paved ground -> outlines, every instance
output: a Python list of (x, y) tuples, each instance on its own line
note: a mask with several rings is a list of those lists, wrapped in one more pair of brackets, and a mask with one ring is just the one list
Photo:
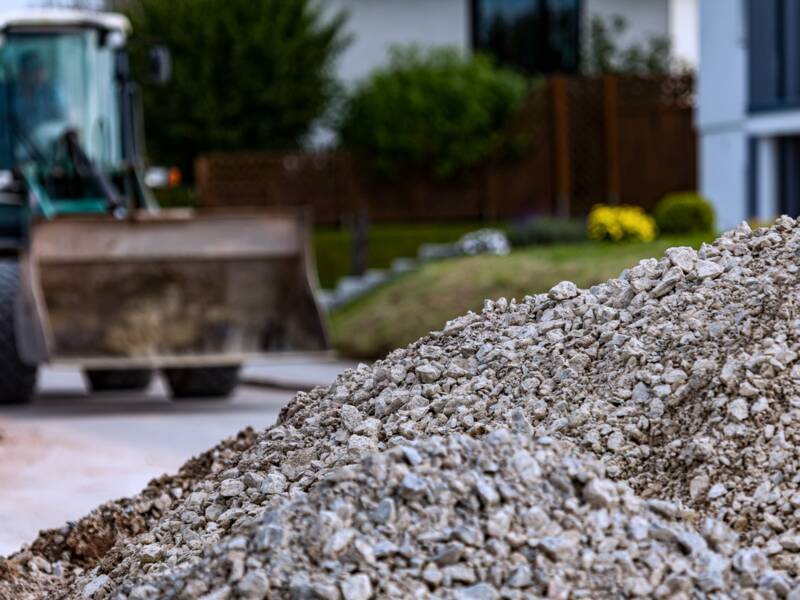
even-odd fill
[[(104, 501), (138, 492), (152, 477), (175, 470), (190, 456), (208, 448), (245, 427), (264, 428), (274, 422), (280, 409), (293, 395), (292, 390), (242, 386), (233, 399), (223, 402), (202, 400), (173, 402), (168, 399), (161, 383), (157, 381), (147, 393), (89, 395), (78, 372), (48, 370), (40, 374), (40, 389), (37, 399), (29, 407), (0, 407), (0, 556), (14, 551), (23, 543), (32, 539), (40, 529), (60, 526), (85, 514)], [(247, 368), (248, 379), (264, 383), (276, 378), (286, 386), (306, 387), (330, 383), (345, 363), (312, 363), (287, 360), (282, 363)]]
[(247, 365), (242, 370), (241, 379), (250, 384), (259, 386), (274, 387), (292, 390), (306, 390), (319, 385), (328, 385), (335, 380), (336, 376), (347, 368), (352, 368), (356, 366), (356, 362), (343, 360), (321, 354), (305, 356), (290, 355), (272, 358), (267, 362)]

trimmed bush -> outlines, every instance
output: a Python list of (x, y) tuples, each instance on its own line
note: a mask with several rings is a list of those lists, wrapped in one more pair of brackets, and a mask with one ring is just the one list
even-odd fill
[(586, 240), (586, 223), (580, 219), (569, 219), (553, 217), (541, 217), (510, 224), (508, 238), (513, 246), (546, 245), (551, 244), (580, 242)]
[(598, 204), (590, 212), (587, 223), (587, 230), (590, 238), (597, 241), (610, 241), (614, 242), (629, 241), (639, 241), (646, 242), (655, 239), (657, 230), (655, 221), (641, 207), (625, 205), (613, 206)]
[(498, 67), (487, 57), (480, 55), (466, 57), (454, 49), (443, 48), (426, 51), (412, 47), (394, 49), (389, 66), (373, 72), (354, 92), (345, 105), (339, 127), (339, 135), (342, 146), (364, 159), (373, 172), (387, 178), (398, 178), (408, 171), (419, 172), (440, 180), (450, 178), (485, 161), (502, 139), (503, 129), (518, 109), (528, 90), (527, 80), (512, 71)]
[(711, 232), (714, 228), (715, 216), (713, 207), (710, 202), (695, 192), (680, 192), (666, 195), (657, 205), (654, 214), (657, 225), (661, 233), (668, 234), (682, 234), (696, 232)]

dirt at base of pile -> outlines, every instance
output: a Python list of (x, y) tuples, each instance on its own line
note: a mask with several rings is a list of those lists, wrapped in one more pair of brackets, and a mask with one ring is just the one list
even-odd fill
[[(73, 565), (68, 554), (59, 566), (39, 554), (19, 567), (66, 598), (132, 600), (164, 598), (219, 600), (295, 597), (359, 600), (382, 596), (488, 599), (543, 594), (558, 598), (622, 596), (800, 598), (796, 580), (800, 566), (800, 225), (784, 216), (772, 227), (753, 231), (745, 224), (698, 250), (672, 247), (661, 260), (646, 259), (607, 283), (582, 291), (568, 281), (520, 302), (488, 301), (481, 314), (469, 313), (384, 360), (343, 373), (332, 386), (297, 395), (271, 427), (167, 494), (169, 505), (148, 517), (142, 533), (116, 531), (114, 545), (92, 568)], [(538, 467), (520, 476), (490, 442), (505, 429), (518, 436)], [(372, 514), (384, 500), (407, 520), (374, 529)], [(598, 508), (585, 487), (596, 478), (605, 495), (631, 499)], [(369, 472), (369, 465), (394, 460), (386, 473), (398, 471), (400, 455), (407, 464), (399, 481)], [(437, 562), (437, 546), (459, 542), (472, 549)], [(495, 506), (510, 528), (489, 548)], [(428, 444), (438, 443), (463, 464), (448, 470)], [(572, 464), (547, 454), (554, 439), (568, 446)], [(518, 587), (510, 584), (512, 570), (525, 565), (532, 576)], [(540, 498), (541, 513), (531, 521), (526, 495)], [(632, 541), (627, 534), (638, 516), (648, 523)], [(592, 460), (602, 464), (603, 478), (590, 477)], [(306, 573), (303, 580), (284, 576), (295, 565)], [(553, 589), (540, 587), (546, 579), (560, 582)], [(471, 546), (460, 535), (483, 541)], [(125, 512), (137, 499), (118, 505)], [(595, 567), (609, 576), (599, 582)], [(398, 550), (385, 553), (387, 542)]]
[(102, 505), (78, 521), (57, 529), (43, 530), (29, 546), (7, 559), (0, 559), (0, 600), (24, 600), (28, 598), (56, 598), (54, 588), (72, 575), (93, 567), (108, 554), (118, 541), (131, 538), (151, 528), (181, 493), (195, 481), (207, 477), (220, 470), (255, 441), (257, 433), (251, 428), (246, 428), (234, 436), (224, 440), (213, 448), (187, 461), (176, 474), (163, 476), (152, 480), (138, 496), (113, 501)]

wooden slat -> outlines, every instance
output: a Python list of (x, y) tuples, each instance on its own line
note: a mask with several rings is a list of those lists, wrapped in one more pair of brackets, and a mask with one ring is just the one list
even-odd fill
[(612, 204), (618, 204), (621, 196), (621, 168), (619, 146), (619, 119), (618, 96), (618, 77), (606, 74), (603, 79), (604, 117), (606, 148), (606, 161), (607, 201)]
[(569, 142), (569, 103), (566, 78), (559, 76), (552, 76), (550, 81), (553, 135), (553, 145), (556, 197), (556, 213), (561, 216), (569, 216), (571, 200), (571, 176)]
[(692, 120), (692, 79), (685, 77), (663, 78), (639, 77), (571, 78), (556, 75), (534, 89), (506, 132), (527, 138), (527, 148), (517, 157), (493, 156), (486, 165), (446, 182), (434, 181), (420, 174), (408, 173), (398, 180), (386, 181), (367, 176), (365, 168), (347, 153), (217, 153), (198, 158), (195, 183), (204, 206), (311, 206), (316, 224), (340, 225), (352, 222), (353, 214), (366, 209), (371, 223), (500, 219), (509, 219), (528, 214), (584, 215), (596, 202), (619, 201), (651, 208), (665, 192), (696, 187), (696, 137)]

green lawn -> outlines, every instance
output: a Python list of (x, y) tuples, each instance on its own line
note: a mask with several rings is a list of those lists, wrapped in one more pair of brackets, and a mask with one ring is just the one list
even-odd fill
[[(395, 258), (415, 258), (420, 245), (427, 243), (450, 243), (456, 241), (465, 234), (479, 229), (488, 227), (506, 230), (506, 223), (491, 223), (475, 221), (464, 222), (444, 222), (375, 224), (370, 226), (368, 240), (369, 268), (388, 268)], [(339, 278), (350, 274), (352, 257), (352, 235), (349, 228), (315, 227), (313, 237), (317, 269), (321, 286), (326, 289), (334, 287)], [(192, 207), (198, 206), (199, 200), (195, 192), (189, 187), (181, 186), (173, 188), (156, 189), (154, 193), (160, 205), (165, 208)]]
[(484, 256), (454, 259), (429, 264), (417, 271), (402, 277), (332, 314), (331, 323), (334, 345), (344, 355), (361, 358), (375, 358), (442, 327), (447, 320), (471, 310), (480, 310), (484, 299), (501, 297), (522, 299), (526, 295), (544, 292), (561, 280), (570, 280), (584, 288), (608, 280), (644, 258), (661, 256), (668, 247), (680, 245), (699, 247), (701, 242), (714, 240), (714, 235), (668, 238), (646, 243), (607, 244), (590, 242), (518, 250), (505, 257)]
[[(505, 225), (476, 222), (401, 224), (375, 224), (370, 227), (368, 238), (369, 268), (388, 268), (395, 258), (416, 257), (419, 246), (426, 243), (448, 243), (456, 241), (465, 234), (478, 229), (489, 227), (505, 229)], [(350, 273), (352, 254), (352, 236), (350, 230), (345, 229), (316, 227), (314, 235), (315, 252), (321, 287), (326, 288), (334, 287), (338, 279)]]

